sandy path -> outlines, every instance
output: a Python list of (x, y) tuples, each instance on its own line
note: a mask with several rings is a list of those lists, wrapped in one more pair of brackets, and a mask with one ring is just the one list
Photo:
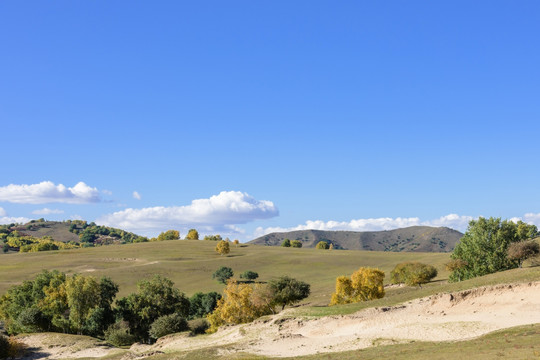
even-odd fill
[(211, 346), (233, 345), (234, 350), (271, 356), (295, 356), (326, 352), (351, 350), (377, 345), (413, 341), (442, 341), (470, 339), (500, 329), (527, 324), (540, 323), (540, 281), (535, 283), (486, 287), (450, 294), (443, 294), (415, 300), (401, 305), (388, 308), (368, 309), (350, 315), (326, 317), (312, 320), (292, 319), (283, 319), (278, 315), (268, 322), (261, 322), (224, 328), (213, 335), (193, 338), (173, 336), (161, 339), (151, 349), (163, 351), (179, 351)]

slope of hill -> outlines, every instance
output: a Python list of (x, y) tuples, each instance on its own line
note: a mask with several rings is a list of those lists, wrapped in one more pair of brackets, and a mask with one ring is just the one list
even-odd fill
[(414, 226), (394, 230), (366, 232), (339, 231), (303, 230), (278, 233), (273, 233), (262, 236), (249, 242), (253, 244), (271, 246), (278, 246), (286, 239), (302, 241), (303, 247), (314, 247), (320, 241), (325, 241), (332, 244), (337, 249), (381, 251), (410, 252), (451, 252), (463, 234), (458, 231), (445, 227)]

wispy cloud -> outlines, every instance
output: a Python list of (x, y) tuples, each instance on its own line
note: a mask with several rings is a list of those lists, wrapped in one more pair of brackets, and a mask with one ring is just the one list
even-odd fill
[(7, 213), (1, 206), (0, 209), (0, 217), (2, 216), (6, 216), (7, 214)]
[(102, 201), (97, 188), (93, 188), (82, 182), (77, 183), (74, 187), (67, 187), (62, 184), (55, 185), (52, 181), (45, 181), (38, 184), (34, 184), (28, 185), (24, 184), (20, 185), (12, 184), (6, 186), (0, 187), (0, 201), (15, 203), (32, 204), (57, 203), (83, 204), (86, 203), (96, 203)]
[(118, 227), (132, 231), (145, 233), (164, 230), (171, 228), (181, 229), (185, 227), (198, 226), (204, 231), (222, 230), (230, 232), (240, 232), (232, 225), (248, 223), (255, 220), (272, 218), (280, 214), (277, 208), (271, 201), (263, 200), (258, 200), (246, 193), (237, 191), (224, 191), (207, 199), (193, 200), (190, 205), (165, 207), (161, 206), (136, 209), (130, 208), (100, 217), (96, 222), (105, 225)]
[(132, 195), (134, 199), (141, 200), (141, 195), (136, 191), (134, 191)]
[(32, 211), (32, 214), (40, 215), (59, 214), (63, 214), (64, 212), (64, 211), (59, 209), (55, 209), (43, 208), (44, 209), (40, 209)]
[(0, 217), (0, 224), (22, 223), (26, 223), (30, 221), (31, 219), (24, 217), (13, 217), (3, 216), (5, 217)]

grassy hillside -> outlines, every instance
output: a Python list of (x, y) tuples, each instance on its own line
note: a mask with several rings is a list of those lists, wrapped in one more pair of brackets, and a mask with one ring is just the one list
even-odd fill
[(325, 241), (332, 244), (338, 249), (382, 251), (399, 251), (422, 252), (447, 252), (452, 251), (456, 244), (463, 235), (463, 234), (455, 230), (444, 227), (415, 226), (404, 228), (386, 231), (363, 232), (343, 231), (333, 231), (305, 230), (268, 234), (253, 240), (250, 243), (259, 245), (280, 246), (284, 239), (294, 240), (298, 240), (302, 242), (303, 247), (313, 248), (320, 241)]
[(135, 290), (136, 281), (152, 274), (161, 274), (172, 279), (180, 290), (190, 295), (198, 291), (221, 291), (223, 286), (212, 279), (212, 273), (221, 266), (229, 266), (235, 271), (236, 277), (245, 270), (252, 270), (259, 273), (261, 282), (280, 275), (287, 274), (310, 283), (312, 287), (312, 294), (305, 302), (320, 305), (327, 304), (334, 289), (336, 276), (349, 275), (360, 266), (378, 267), (387, 273), (399, 262), (415, 260), (431, 264), (439, 269), (439, 277), (435, 280), (446, 279), (448, 274), (444, 269), (444, 264), (449, 258), (449, 254), (437, 253), (397, 253), (345, 250), (326, 250), (287, 248), (250, 245), (243, 247), (231, 247), (231, 253), (227, 256), (220, 256), (214, 250), (216, 243), (211, 241), (176, 240), (67, 250), (1, 255), (0, 270), (0, 294), (4, 293), (8, 287), (31, 278), (43, 269), (57, 269), (69, 274), (80, 273), (97, 276), (107, 275), (120, 284), (120, 295), (124, 295)]

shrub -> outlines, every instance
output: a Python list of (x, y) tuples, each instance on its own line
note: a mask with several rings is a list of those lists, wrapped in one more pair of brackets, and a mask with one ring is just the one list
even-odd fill
[(210, 325), (207, 320), (203, 318), (198, 318), (200, 319), (196, 319), (189, 321), (188, 325), (192, 335), (198, 335), (206, 333), (206, 332)]
[(213, 279), (217, 279), (219, 283), (226, 284), (228, 279), (232, 278), (234, 274), (232, 268), (223, 266), (216, 270), (212, 276)]
[(272, 280), (267, 284), (273, 298), (272, 303), (276, 305), (281, 305), (283, 310), (286, 305), (291, 305), (300, 301), (309, 296), (310, 292), (310, 285), (306, 283), (287, 276), (283, 276), (277, 279)]
[(109, 343), (115, 346), (127, 346), (132, 344), (136, 341), (136, 337), (130, 333), (128, 322), (122, 321), (117, 323), (110, 326), (104, 333), (105, 340)]
[(291, 241), (288, 239), (284, 239), (281, 245), (283, 247), (290, 247), (291, 245)]
[(218, 300), (221, 299), (221, 295), (216, 292), (204, 293), (198, 292), (189, 299), (190, 303), (190, 312), (189, 314), (191, 318), (196, 318), (205, 316), (210, 313), (213, 312), (217, 305)]
[(345, 276), (341, 276), (336, 279), (336, 291), (332, 295), (331, 301), (330, 305), (344, 304), (383, 298), (385, 294), (383, 282), (385, 276), (384, 272), (373, 268), (361, 267), (349, 278)]
[(409, 286), (420, 285), (428, 282), (432, 279), (437, 276), (438, 273), (435, 267), (425, 264), (418, 262), (405, 262), (399, 264), (392, 270), (391, 275), (391, 282), (394, 284), (404, 283)]
[(322, 249), (324, 250), (329, 249), (329, 245), (328, 243), (324, 241), (321, 241), (316, 244), (316, 249)]
[(5, 359), (8, 357), (9, 353), (9, 341), (7, 337), (0, 334), (0, 359)]
[(256, 272), (249, 270), (246, 271), (240, 275), (240, 278), (252, 281), (258, 278), (259, 276), (260, 275)]
[(174, 314), (166, 315), (160, 317), (152, 323), (151, 328), (150, 326), (149, 334), (153, 339), (157, 339), (166, 335), (179, 332), (189, 330), (187, 320), (179, 314), (175, 313)]
[(534, 239), (529, 241), (523, 241), (515, 242), (509, 245), (508, 250), (508, 257), (510, 260), (514, 260), (518, 262), (519, 269), (521, 268), (524, 260), (537, 256), (540, 252), (540, 246)]
[(298, 240), (294, 240), (292, 241), (291, 242), (291, 247), (296, 248), (302, 248), (302, 242)]

